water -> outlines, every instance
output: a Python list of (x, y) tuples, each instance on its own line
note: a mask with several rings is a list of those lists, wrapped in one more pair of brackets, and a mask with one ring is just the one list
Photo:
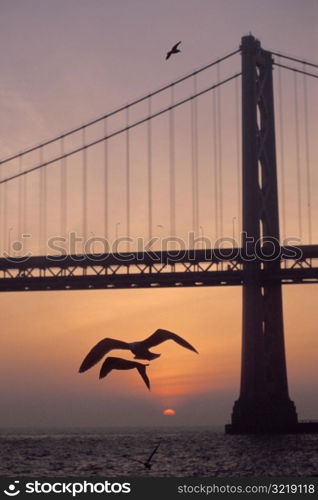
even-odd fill
[[(165, 428), (133, 429), (125, 429), (36, 432), (8, 431), (0, 433), (0, 476), (47, 477), (89, 477), (98, 476), (109, 477), (215, 477), (266, 477), (270, 476), (307, 477), (318, 476), (318, 435), (246, 436), (232, 436), (206, 428)], [(159, 449), (154, 458), (152, 469), (148, 470), (136, 460), (145, 461), (160, 438), (161, 442)]]

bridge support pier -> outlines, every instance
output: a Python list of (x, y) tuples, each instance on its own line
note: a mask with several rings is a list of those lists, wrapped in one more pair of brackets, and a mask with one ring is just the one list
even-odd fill
[(251, 283), (244, 285), (243, 293), (243, 334), (241, 388), (239, 399), (235, 402), (232, 415), (232, 424), (225, 429), (229, 433), (290, 433), (299, 432), (296, 409), (294, 403), (289, 399), (284, 342), (281, 285), (277, 284), (264, 288)]
[[(298, 424), (295, 404), (289, 399), (285, 354), (282, 297), (282, 287), (279, 281), (263, 284), (261, 280), (261, 270), (273, 271), (273, 276), (280, 267), (279, 252), (280, 245), (276, 161), (275, 129), (271, 54), (261, 48), (260, 43), (252, 35), (242, 37), (242, 123), (243, 175), (243, 228), (242, 247), (251, 258), (244, 262), (245, 277), (243, 287), (243, 324), (242, 347), (241, 384), (239, 399), (234, 404), (231, 424), (226, 426), (226, 432), (231, 433), (297, 432)], [(252, 258), (256, 255), (261, 256), (261, 262)], [(267, 247), (266, 255), (262, 254)]]

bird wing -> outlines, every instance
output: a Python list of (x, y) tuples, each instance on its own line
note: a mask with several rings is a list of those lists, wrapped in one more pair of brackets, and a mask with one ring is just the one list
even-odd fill
[(137, 366), (136, 367), (139, 373), (143, 379), (145, 383), (149, 390), (150, 390), (150, 382), (148, 377), (146, 373), (146, 366), (149, 366), (141, 363), (137, 363), (136, 361)]
[(103, 378), (107, 376), (108, 373), (114, 369), (121, 370), (127, 370), (135, 368), (137, 363), (136, 362), (117, 357), (111, 357), (111, 356), (106, 358), (106, 359), (102, 365), (100, 372), (99, 378)]
[(174, 45), (171, 50), (173, 51), (177, 49), (181, 42), (180, 40), (179, 42)]
[(109, 338), (105, 338), (99, 342), (92, 348), (84, 359), (79, 369), (80, 373), (84, 372), (93, 366), (97, 363), (110, 351), (114, 349), (129, 349), (128, 343), (118, 340)]
[(116, 358), (111, 357), (107, 357), (103, 364), (101, 368), (99, 377), (100, 379), (106, 377), (115, 367), (116, 369)]
[(171, 54), (171, 51), (169, 51), (166, 55), (166, 60), (170, 58)]
[(181, 337), (169, 331), (161, 329), (158, 329), (149, 337), (143, 341), (143, 343), (148, 349), (155, 346), (168, 340), (172, 340), (184, 347), (197, 353), (198, 351), (190, 344)]
[(101, 368), (99, 377), (100, 379), (105, 377), (114, 369), (124, 370), (136, 368), (143, 379), (149, 390), (150, 390), (150, 384), (148, 376), (146, 374), (146, 367), (149, 366), (138, 362), (127, 360), (122, 358), (114, 357), (108, 357), (104, 362)]
[(147, 458), (147, 462), (150, 462), (152, 458), (157, 451), (160, 445), (160, 440), (159, 442), (151, 453), (148, 459)]

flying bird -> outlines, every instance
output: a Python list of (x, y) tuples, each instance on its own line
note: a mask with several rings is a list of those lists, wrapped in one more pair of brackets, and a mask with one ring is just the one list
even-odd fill
[(166, 56), (166, 60), (168, 60), (169, 59), (171, 55), (176, 54), (182, 51), (178, 49), (179, 44), (180, 46), (181, 41), (179, 41), (179, 42), (175, 44), (169, 52), (167, 52)]
[[(131, 459), (133, 460), (142, 464), (143, 464), (146, 469), (150, 470), (152, 466), (151, 460), (157, 451), (160, 445), (161, 440), (158, 443), (145, 462), (142, 461), (137, 459)], [(124, 455), (125, 458), (128, 458), (128, 455)]]
[(144, 463), (144, 467), (148, 469), (151, 469), (152, 466), (151, 461), (153, 457), (157, 451), (160, 445), (160, 440), (154, 449), (151, 453), (148, 458)]
[(89, 352), (83, 361), (78, 372), (84, 372), (95, 365), (97, 363), (110, 351), (114, 349), (119, 349), (130, 350), (135, 355), (133, 359), (152, 360), (157, 358), (161, 355), (149, 351), (149, 349), (166, 341), (171, 340), (188, 349), (197, 353), (197, 350), (189, 343), (179, 336), (169, 331), (161, 329), (157, 329), (151, 336), (144, 340), (130, 343), (110, 338), (106, 338), (97, 343)]
[(136, 368), (144, 381), (150, 391), (150, 384), (149, 379), (146, 373), (146, 367), (150, 365), (147, 365), (134, 361), (127, 360), (122, 358), (114, 357), (107, 357), (102, 366), (100, 372), (99, 378), (101, 379), (107, 376), (111, 371), (115, 369), (120, 370), (128, 370)]

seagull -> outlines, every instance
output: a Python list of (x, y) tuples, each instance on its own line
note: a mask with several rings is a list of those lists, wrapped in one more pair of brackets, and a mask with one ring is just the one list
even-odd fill
[(153, 456), (154, 456), (158, 449), (160, 445), (160, 440), (154, 449), (151, 453), (147, 460), (144, 463), (144, 467), (148, 469), (151, 469), (152, 466), (151, 461)]
[(107, 376), (113, 369), (122, 370), (128, 370), (136, 368), (143, 379), (145, 383), (150, 391), (150, 384), (149, 379), (146, 373), (146, 367), (150, 365), (147, 365), (134, 361), (127, 360), (122, 358), (114, 357), (107, 357), (102, 366), (100, 372), (99, 378), (101, 379)]
[(180, 52), (182, 51), (178, 49), (178, 47), (181, 42), (180, 40), (179, 42), (175, 44), (169, 52), (167, 52), (166, 56), (166, 60), (168, 60), (169, 59), (171, 55), (176, 54), (179, 52)]
[[(143, 464), (146, 469), (150, 470), (152, 466), (152, 465), (151, 461), (153, 456), (154, 456), (158, 449), (161, 441), (160, 440), (154, 449), (151, 453), (147, 460), (144, 462), (140, 460), (132, 458), (134, 459), (131, 460), (133, 460), (142, 464)], [(128, 455), (124, 455), (125, 458), (128, 458)]]
[(172, 340), (186, 348), (197, 353), (198, 351), (189, 343), (179, 336), (169, 331), (161, 329), (157, 329), (151, 336), (144, 340), (130, 343), (110, 338), (106, 338), (97, 343), (90, 351), (84, 359), (79, 369), (80, 373), (84, 372), (95, 365), (97, 363), (110, 351), (114, 349), (121, 349), (130, 350), (135, 355), (133, 359), (152, 360), (158, 358), (161, 354), (156, 354), (149, 351), (149, 349), (168, 340)]

